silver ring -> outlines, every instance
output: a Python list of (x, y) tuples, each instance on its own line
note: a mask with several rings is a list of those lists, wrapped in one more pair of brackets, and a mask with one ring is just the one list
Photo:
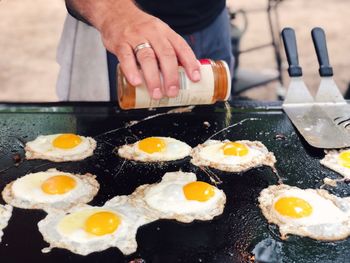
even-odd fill
[(151, 45), (147, 42), (143, 42), (145, 43), (142, 43), (138, 45), (134, 48), (134, 53), (136, 56), (137, 52), (138, 52), (142, 49), (146, 48), (150, 48), (153, 49)]

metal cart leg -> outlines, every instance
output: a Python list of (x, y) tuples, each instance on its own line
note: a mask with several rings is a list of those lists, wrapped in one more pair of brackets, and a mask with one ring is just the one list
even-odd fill
[[(243, 13), (246, 20), (246, 13), (261, 12), (266, 12), (267, 14), (268, 24), (271, 38), (270, 42), (263, 44), (244, 50), (240, 49), (238, 53), (234, 54), (239, 56), (245, 53), (256, 51), (264, 48), (271, 47), (273, 48), (274, 55), (274, 59), (276, 64), (276, 72), (266, 72), (252, 71), (247, 69), (243, 69), (238, 67), (235, 75), (233, 80), (234, 94), (235, 95), (247, 90), (270, 83), (270, 82), (277, 81), (278, 85), (276, 89), (276, 94), (279, 99), (282, 99), (285, 93), (285, 89), (283, 85), (282, 66), (281, 49), (280, 36), (279, 38), (280, 27), (279, 18), (277, 8), (279, 4), (283, 0), (268, 0), (267, 7), (265, 8), (259, 8), (248, 10), (240, 10), (236, 12), (236, 14)], [(235, 14), (230, 17), (234, 18)], [(245, 21), (246, 26), (249, 24)]]

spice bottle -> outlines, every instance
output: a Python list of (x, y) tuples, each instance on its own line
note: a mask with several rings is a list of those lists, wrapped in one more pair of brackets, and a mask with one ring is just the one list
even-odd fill
[(208, 104), (212, 104), (218, 101), (225, 101), (229, 98), (231, 91), (231, 81), (230, 72), (226, 62), (221, 60), (215, 61), (208, 59), (202, 59), (200, 63), (201, 80), (198, 82), (192, 82), (187, 76), (183, 67), (179, 66), (178, 72), (179, 76), (179, 91), (178, 96), (174, 98), (164, 97), (159, 100), (155, 100), (150, 97), (145, 83), (135, 87), (128, 82), (120, 67), (118, 65), (118, 79), (117, 90), (119, 106), (123, 109), (154, 108), (163, 107)]

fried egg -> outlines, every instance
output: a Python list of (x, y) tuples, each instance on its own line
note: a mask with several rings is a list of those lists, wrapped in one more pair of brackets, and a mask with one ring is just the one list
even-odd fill
[(191, 150), (191, 147), (185, 143), (170, 137), (147, 137), (133, 144), (121, 146), (118, 150), (118, 155), (126, 159), (144, 162), (153, 162), (170, 161), (182, 159), (189, 155)]
[(181, 222), (188, 223), (194, 220), (211, 220), (216, 216), (222, 214), (226, 201), (226, 197), (224, 192), (216, 187), (201, 181), (197, 181), (196, 174), (177, 171), (179, 172), (169, 172), (164, 175), (160, 183), (139, 186), (132, 195), (132, 200), (143, 200), (148, 208), (156, 213), (158, 218), (167, 219), (174, 219)]
[(341, 198), (331, 194), (324, 190), (316, 189), (308, 189), (304, 190), (299, 188), (286, 185), (273, 185), (263, 190), (258, 198), (260, 207), (265, 218), (271, 223), (278, 225), (283, 239), (285, 239), (287, 234), (292, 234), (309, 237), (314, 239), (328, 241), (346, 239), (350, 234), (350, 198)]
[(323, 165), (340, 174), (345, 178), (350, 180), (350, 149), (342, 149), (340, 150), (326, 150), (325, 152), (326, 154), (325, 157), (319, 162)]
[(207, 140), (204, 144), (201, 144), (194, 148), (191, 153), (192, 158), (191, 161), (195, 166), (208, 166), (220, 170), (230, 172), (242, 172), (252, 168), (265, 165), (273, 168), (276, 161), (274, 154), (267, 149), (261, 142), (244, 140), (232, 142), (232, 141)]
[(25, 150), (27, 159), (42, 159), (49, 160), (54, 162), (77, 161), (82, 160), (92, 155), (96, 147), (96, 141), (90, 137), (86, 137), (68, 133), (64, 134), (44, 135), (39, 136), (34, 140), (26, 143)]
[(116, 247), (120, 249), (122, 253), (126, 255), (135, 252), (137, 248), (136, 236), (138, 227), (156, 220), (141, 207), (135, 207), (130, 201), (129, 196), (116, 196), (101, 207), (95, 207), (87, 205), (83, 205), (74, 208), (67, 213), (62, 211), (55, 213), (50, 213), (43, 220), (38, 223), (38, 227), (45, 241), (49, 244), (49, 248), (43, 249), (43, 252), (48, 252), (54, 247), (67, 249), (77, 254), (83, 255), (87, 255), (93, 252), (104, 250), (111, 247)]
[(0, 243), (3, 235), (3, 229), (7, 227), (8, 223), (9, 220), (12, 214), (12, 206), (6, 205), (0, 205)]
[(3, 199), (9, 204), (16, 207), (28, 209), (42, 209), (46, 210), (53, 209), (57, 209), (66, 210), (78, 204), (90, 202), (97, 193), (99, 189), (99, 184), (96, 180), (94, 175), (88, 173), (83, 175), (63, 172), (54, 169), (50, 169), (44, 172), (30, 173), (8, 184), (4, 189), (2, 193)]

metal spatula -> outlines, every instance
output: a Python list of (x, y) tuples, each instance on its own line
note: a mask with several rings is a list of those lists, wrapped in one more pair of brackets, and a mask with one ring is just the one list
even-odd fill
[(302, 78), (302, 69), (299, 65), (297, 47), (295, 33), (292, 28), (285, 28), (282, 32), (282, 37), (288, 62), (289, 66), (288, 73), (291, 79), (290, 82), (285, 100), (283, 104), (283, 109), (301, 134), (311, 145), (318, 145), (318, 140), (319, 136), (314, 133), (312, 128), (316, 126), (315, 120), (320, 118), (317, 116), (318, 112), (314, 108), (314, 100), (306, 86)]
[(299, 65), (298, 58), (295, 34), (294, 30), (290, 28), (286, 28), (281, 32), (289, 66), (288, 72), (291, 79), (286, 98), (283, 104), (283, 108), (292, 122), (308, 143), (315, 147), (322, 148), (340, 148), (345, 147), (344, 142), (348, 141), (350, 145), (350, 138), (348, 134), (344, 132), (344, 129), (335, 124), (333, 119), (324, 111), (322, 105), (316, 103), (307, 88), (302, 79), (302, 70)]
[(289, 75), (291, 79), (285, 100), (283, 105), (288, 107), (290, 105), (297, 106), (293, 104), (297, 104), (299, 106), (304, 106), (304, 104), (309, 104), (314, 102), (313, 98), (309, 92), (302, 78), (302, 69), (299, 65), (298, 54), (295, 33), (292, 28), (284, 28), (282, 32), (282, 37), (289, 66), (288, 71)]
[(324, 32), (322, 28), (315, 27), (312, 31), (312, 37), (316, 52), (319, 64), (319, 73), (321, 77), (321, 81), (315, 98), (315, 102), (326, 112), (334, 122), (335, 125), (339, 126), (339, 129), (343, 129), (344, 137), (342, 137), (343, 141), (342, 147), (350, 146), (349, 133), (350, 135), (350, 106), (343, 97), (338, 88), (333, 78), (333, 70), (330, 64), (328, 54), (326, 42), (326, 37)]

